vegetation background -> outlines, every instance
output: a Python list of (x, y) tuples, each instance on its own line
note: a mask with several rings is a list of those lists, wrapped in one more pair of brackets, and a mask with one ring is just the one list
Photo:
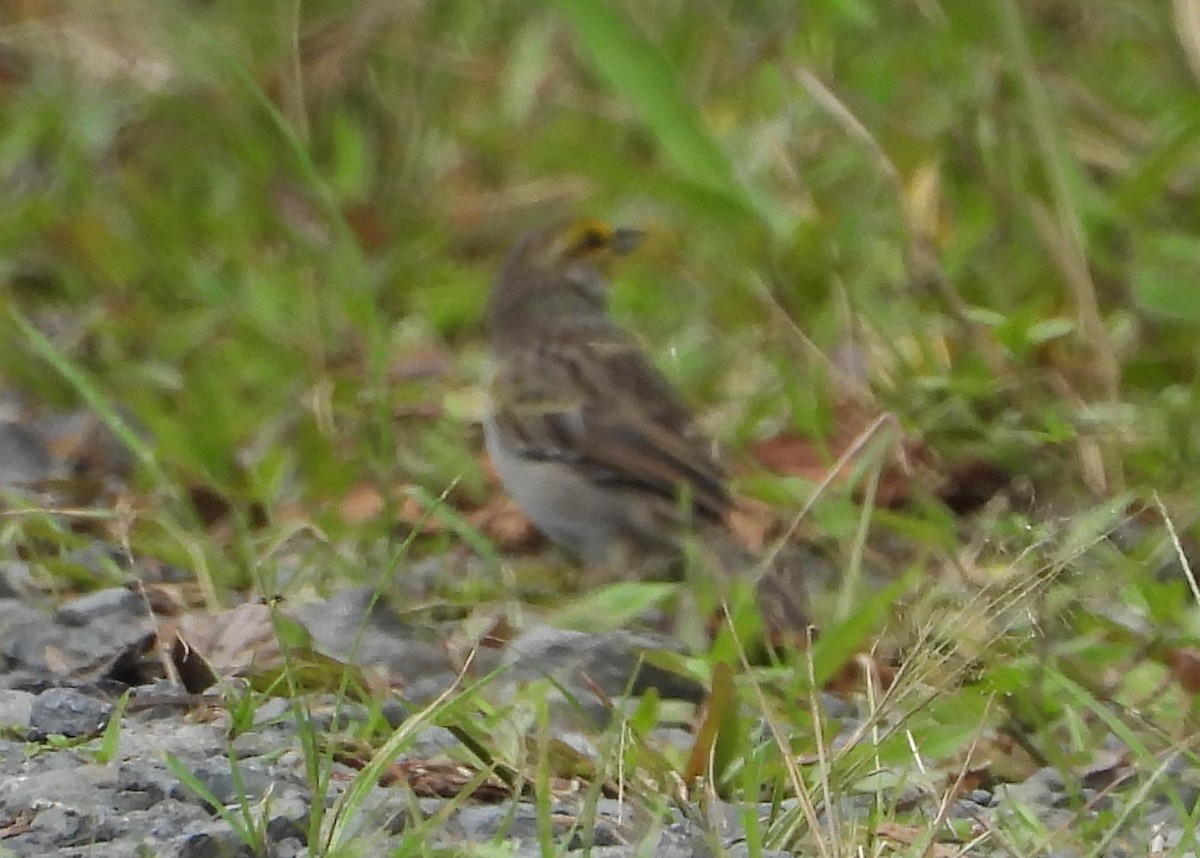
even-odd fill
[[(59, 507), (0, 520), (0, 546), (38, 560), (42, 585), (63, 594), (124, 581), (139, 564), (171, 564), (189, 571), (213, 610), (251, 595), (321, 593), (357, 582), (384, 587), (422, 555), (461, 560), (437, 599), (465, 615), (522, 600), (570, 606), (552, 585), (560, 560), (546, 559), (500, 497), (481, 457), (478, 428), (485, 368), (480, 311), (497, 262), (521, 229), (569, 212), (648, 228), (649, 245), (620, 272), (613, 311), (640, 334), (728, 450), (742, 489), (824, 541), (842, 570), (814, 656), (821, 680), (882, 640), (887, 662), (924, 655), (891, 699), (936, 770), (958, 772), (972, 743), (990, 742), (991, 768), (1080, 767), (1114, 734), (1146, 791), (1165, 790), (1194, 824), (1192, 801), (1153, 773), (1175, 755), (1194, 761), (1200, 632), (1186, 556), (1195, 533), (1200, 414), (1196, 377), (1200, 315), (1200, 1), (1041, 0), (1018, 2), (698, 0), (511, 2), (507, 0), (207, 0), (90, 2), (10, 0), (0, 14), (0, 377), (21, 421), (87, 407), (119, 440), (100, 465), (79, 462)], [(1134, 823), (1101, 814), (1079, 829), (1011, 834), (1027, 855), (1064, 838), (1104, 843)], [(79, 518), (102, 520), (101, 537), (137, 563), (78, 564), (72, 552), (97, 537)], [(832, 482), (825, 481), (838, 457), (881, 415), (892, 415)], [(863, 583), (868, 565), (899, 581), (882, 591)], [(844, 783), (863, 784), (861, 759), (846, 764)], [(758, 760), (755, 778), (795, 778)], [(909, 744), (872, 750), (895, 765)]]

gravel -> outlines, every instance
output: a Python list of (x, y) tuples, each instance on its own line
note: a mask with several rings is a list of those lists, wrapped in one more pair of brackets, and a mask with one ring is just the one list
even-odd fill
[[(113, 649), (144, 637), (150, 627), (143, 600), (118, 589), (97, 592), (51, 611), (32, 606), (24, 598), (0, 598), (0, 856), (292, 856), (319, 853), (335, 819), (333, 812), (359, 772), (323, 750), (306, 749), (305, 735), (346, 736), (371, 716), (365, 706), (317, 693), (294, 701), (258, 695), (256, 709), (233, 716), (217, 697), (200, 698), (163, 679), (133, 688), (113, 753), (101, 736), (127, 686), (87, 673)], [(468, 844), (503, 843), (512, 856), (540, 855), (544, 827), (562, 852), (590, 849), (593, 857), (750, 855), (744, 814), (751, 810), (768, 829), (774, 820), (801, 812), (793, 800), (747, 808), (706, 797), (681, 809), (671, 806), (652, 813), (628, 800), (594, 796), (590, 808), (583, 790), (554, 801), (546, 820), (533, 802), (497, 796), (491, 801), (420, 797), (404, 787), (376, 785), (365, 791), (353, 814), (338, 819), (339, 844), (352, 840), (367, 854), (380, 854), (407, 842), (454, 851)], [(542, 627), (521, 634), (492, 664), (506, 668), (487, 690), (501, 703), (532, 682), (547, 678), (564, 698), (596, 700), (595, 686), (612, 695), (652, 688), (662, 697), (695, 702), (698, 688), (664, 672), (647, 671), (631, 682), (643, 652), (668, 644), (652, 636), (618, 633), (590, 635)], [(1045, 767), (1020, 783), (973, 789), (951, 805), (950, 817), (980, 831), (1033, 817), (1049, 831), (1101, 813), (1120, 813), (1139, 786), (1134, 778), (1121, 783), (1107, 763), (1080, 777)], [(409, 677), (435, 693), (448, 674), (428, 650), (430, 640), (374, 607), (364, 637), (371, 661), (399, 662)], [(1183, 826), (1170, 802), (1172, 785), (1192, 796), (1200, 792), (1200, 776), (1182, 760), (1174, 762), (1167, 782), (1138, 809), (1134, 838), (1112, 849), (1145, 854), (1154, 826), (1169, 848), (1183, 838)], [(584, 759), (595, 759), (599, 742), (595, 728), (609, 713), (567, 705), (553, 721), (554, 737)], [(334, 656), (353, 639), (337, 623), (359, 622), (367, 602), (352, 592), (324, 612), (306, 606), (314, 636), (325, 640)], [(428, 727), (417, 733), (400, 762), (444, 760), (460, 741), (446, 728)], [(937, 814), (937, 792), (912, 788), (892, 798), (927, 820)], [(840, 797), (840, 818), (870, 825), (874, 795)], [(848, 729), (862, 716), (850, 702), (826, 695), (821, 704)], [(421, 701), (411, 699), (384, 707), (392, 727), (402, 726)], [(669, 726), (653, 736), (665, 748), (686, 747), (687, 737)], [(999, 841), (983, 841), (970, 854), (1000, 856)], [(321, 771), (314, 791), (313, 753)], [(297, 727), (299, 710), (309, 729)]]

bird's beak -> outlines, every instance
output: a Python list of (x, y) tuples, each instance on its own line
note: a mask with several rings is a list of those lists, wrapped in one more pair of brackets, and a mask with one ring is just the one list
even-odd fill
[(631, 252), (639, 246), (645, 237), (645, 233), (641, 230), (629, 228), (619, 228), (614, 231), (610, 244), (612, 251), (620, 256)]

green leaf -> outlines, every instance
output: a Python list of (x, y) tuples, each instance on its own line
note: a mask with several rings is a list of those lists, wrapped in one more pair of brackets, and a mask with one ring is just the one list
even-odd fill
[(1188, 234), (1167, 233), (1144, 237), (1136, 246), (1132, 279), (1132, 294), (1135, 302), (1142, 310), (1167, 320), (1190, 323), (1200, 323), (1200, 239)]
[(100, 747), (93, 751), (93, 758), (100, 764), (109, 764), (115, 759), (119, 749), (120, 728), (132, 691), (128, 689), (118, 700), (111, 714), (101, 737)]
[(813, 671), (818, 689), (822, 686), (842, 668), (856, 653), (869, 649), (871, 641), (893, 611), (898, 600), (912, 585), (916, 571), (911, 571), (906, 575), (865, 597), (846, 620), (822, 629), (821, 634), (812, 648)]
[(660, 48), (640, 33), (609, 4), (590, 0), (559, 0), (559, 6), (571, 21), (593, 65), (607, 79), (613, 90), (633, 105), (678, 171), (695, 184), (728, 198), (729, 202), (752, 214), (756, 208), (749, 193), (737, 178), (730, 162), (712, 136), (695, 104), (685, 96), (676, 71)]
[(1074, 333), (1077, 326), (1074, 320), (1062, 317), (1053, 317), (1033, 324), (1026, 330), (1026, 338), (1029, 343), (1039, 345)]
[(688, 758), (682, 777), (690, 785), (709, 775), (711, 766), (711, 782), (719, 783), (731, 761), (733, 748), (729, 748), (731, 738), (743, 733), (739, 728), (733, 672), (728, 662), (719, 662), (713, 668), (712, 687), (704, 708), (704, 716), (696, 733), (696, 738)]
[(554, 613), (549, 620), (557, 626), (585, 630), (598, 631), (620, 628), (659, 605), (678, 591), (678, 584), (663, 582), (618, 582), (587, 593)]

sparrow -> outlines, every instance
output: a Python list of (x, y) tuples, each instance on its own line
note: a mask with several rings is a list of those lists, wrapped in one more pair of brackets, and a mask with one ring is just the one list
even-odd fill
[(733, 507), (723, 473), (682, 398), (630, 334), (609, 317), (610, 270), (614, 260), (636, 248), (643, 237), (639, 230), (612, 227), (596, 219), (557, 222), (526, 234), (514, 247), (499, 271), (486, 308), (493, 369), (484, 432), (487, 449), (504, 488), (546, 536), (588, 563), (606, 563), (618, 552), (677, 550), (681, 532), (692, 522), (720, 523)]
[[(556, 222), (525, 234), (508, 254), (491, 289), (486, 310), (492, 369), (484, 431), (486, 447), (502, 485), (541, 532), (590, 566), (610, 567), (650, 558), (652, 563), (678, 558), (688, 534), (699, 536), (725, 573), (747, 578), (758, 562), (736, 542), (727, 524), (735, 503), (711, 444), (698, 429), (688, 405), (631, 334), (610, 318), (608, 304), (613, 262), (637, 247), (644, 234), (592, 218)], [(769, 625), (804, 629), (807, 615), (792, 594), (793, 568), (776, 575), (759, 575), (756, 593)]]

